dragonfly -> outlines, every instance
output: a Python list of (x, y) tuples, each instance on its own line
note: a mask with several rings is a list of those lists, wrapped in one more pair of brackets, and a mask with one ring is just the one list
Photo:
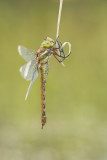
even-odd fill
[[(71, 44), (68, 42), (60, 43), (58, 37), (55, 42), (52, 38), (48, 37), (46, 37), (43, 41), (40, 46), (37, 50), (37, 51), (31, 49), (27, 49), (26, 47), (19, 45), (18, 47), (18, 51), (19, 53), (22, 57), (27, 63), (23, 65), (20, 69), (21, 74), (23, 78), (27, 81), (31, 81), (26, 94), (25, 99), (26, 100), (29, 94), (31, 88), (36, 79), (37, 79), (38, 75), (39, 74), (40, 74), (41, 80), (41, 119), (42, 129), (46, 122), (46, 87), (47, 77), (49, 70), (49, 58), (53, 55), (57, 61), (63, 65), (63, 61), (71, 54)], [(67, 53), (65, 56), (64, 50), (65, 45), (68, 45), (69, 49), (68, 55)]]

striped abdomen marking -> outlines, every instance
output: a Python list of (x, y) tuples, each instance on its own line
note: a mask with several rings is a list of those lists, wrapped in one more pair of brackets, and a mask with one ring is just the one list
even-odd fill
[(41, 64), (40, 66), (41, 80), (41, 110), (42, 114), (41, 112), (41, 117), (42, 129), (46, 122), (46, 82), (48, 71), (48, 63), (44, 64)]
[(50, 54), (49, 50), (44, 47), (40, 47), (37, 51), (38, 67), (40, 71), (41, 75), (41, 113), (42, 111), (41, 116), (42, 129), (45, 124), (46, 122), (46, 84), (49, 67), (48, 66), (48, 62)]

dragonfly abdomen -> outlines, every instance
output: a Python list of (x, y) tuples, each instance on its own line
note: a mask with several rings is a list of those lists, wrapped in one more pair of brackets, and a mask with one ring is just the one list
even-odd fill
[(42, 111), (41, 116), (42, 129), (46, 122), (46, 82), (48, 71), (48, 63), (45, 64), (40, 64), (40, 68), (38, 69), (40, 69), (41, 77), (41, 113)]
[(41, 77), (41, 113), (42, 111), (41, 116), (41, 117), (42, 129), (44, 125), (45, 125), (46, 121), (46, 84), (48, 72), (48, 62), (50, 54), (50, 50), (45, 47), (40, 47), (37, 51), (37, 55), (38, 67), (39, 71), (40, 69)]

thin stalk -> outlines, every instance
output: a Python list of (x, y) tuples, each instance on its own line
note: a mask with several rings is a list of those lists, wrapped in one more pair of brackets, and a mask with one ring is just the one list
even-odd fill
[(63, 0), (60, 0), (59, 11), (58, 18), (57, 27), (56, 40), (59, 36), (59, 28), (60, 24), (61, 14), (63, 2)]

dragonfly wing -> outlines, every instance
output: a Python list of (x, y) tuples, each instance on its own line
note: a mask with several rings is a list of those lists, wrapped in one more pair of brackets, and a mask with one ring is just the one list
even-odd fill
[(23, 58), (26, 62), (28, 62), (34, 58), (36, 53), (37, 52), (31, 49), (27, 49), (26, 47), (22, 46), (19, 45), (18, 47), (18, 51), (19, 53)]
[(36, 68), (35, 69), (35, 70), (32, 77), (32, 80), (29, 86), (26, 94), (25, 99), (26, 100), (29, 94), (31, 88), (34, 82), (37, 78), (38, 76), (38, 72)]
[(32, 85), (37, 78), (38, 76), (38, 72), (37, 65), (35, 59), (31, 61), (30, 61), (26, 64), (21, 67), (20, 70), (22, 76), (25, 80), (30, 81), (31, 79), (31, 82), (28, 89), (25, 99), (26, 100), (30, 91)]
[(36, 69), (36, 72), (38, 72), (36, 62), (37, 61), (33, 60), (31, 61), (30, 61), (26, 64), (21, 67), (20, 70), (22, 77), (27, 81), (28, 81), (32, 80), (33, 74)]

